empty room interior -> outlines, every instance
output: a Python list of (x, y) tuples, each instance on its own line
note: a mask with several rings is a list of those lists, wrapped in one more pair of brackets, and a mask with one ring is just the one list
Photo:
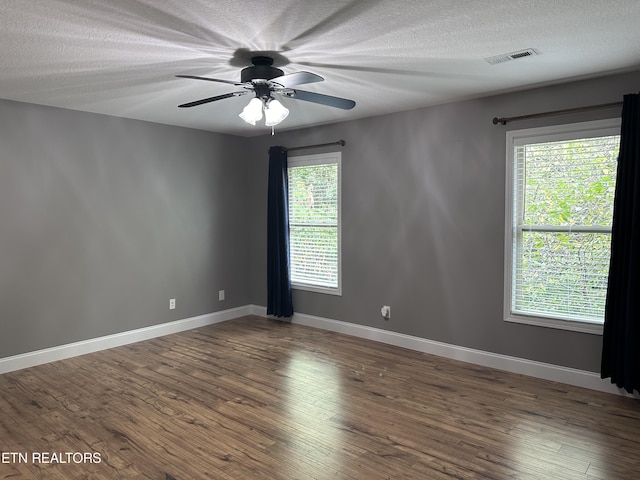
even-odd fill
[(633, 229), (622, 228), (634, 162), (626, 160), (639, 146), (640, 38), (640, 4), (636, 0), (507, 2), (423, 0), (330, 1), (27, 0), (0, 4), (0, 479), (346, 479), (629, 480), (640, 470), (640, 314), (637, 301), (622, 293), (637, 285), (639, 205), (637, 172)]

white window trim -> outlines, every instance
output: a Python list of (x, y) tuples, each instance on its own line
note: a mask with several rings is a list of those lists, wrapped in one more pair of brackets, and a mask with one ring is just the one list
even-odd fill
[(338, 238), (338, 253), (337, 257), (338, 265), (338, 284), (337, 288), (320, 286), (297, 282), (292, 282), (292, 289), (339, 296), (342, 296), (342, 199), (342, 188), (341, 151), (320, 154), (304, 155), (296, 156), (288, 158), (288, 167), (295, 167), (335, 163), (338, 171), (338, 183), (337, 187), (338, 195), (338, 206), (337, 204), (338, 214), (337, 230)]
[(603, 333), (603, 325), (597, 322), (516, 314), (511, 311), (511, 303), (513, 282), (512, 275), (513, 252), (514, 208), (513, 196), (514, 192), (514, 147), (516, 146), (535, 142), (537, 138), (544, 137), (545, 142), (568, 140), (576, 138), (576, 134), (587, 136), (620, 135), (621, 118), (609, 119), (569, 124), (508, 131), (506, 135), (506, 177), (505, 200), (505, 243), (504, 274), (504, 321), (600, 335)]

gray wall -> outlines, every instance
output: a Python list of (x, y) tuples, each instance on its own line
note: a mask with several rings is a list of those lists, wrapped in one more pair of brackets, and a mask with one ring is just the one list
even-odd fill
[[(615, 101), (640, 87), (640, 72), (636, 72), (314, 128), (245, 139), (137, 121), (0, 100), (0, 358), (8, 356), (249, 304), (265, 305), (267, 147), (276, 144), (292, 146), (346, 139), (343, 155), (343, 295), (339, 297), (296, 291), (293, 298), (297, 312), (382, 328), (437, 341), (598, 372), (601, 346), (600, 336), (506, 323), (502, 320), (504, 223), (505, 130), (617, 116), (619, 108), (493, 127), (491, 118)], [(378, 311), (383, 304), (392, 305), (392, 321), (385, 322)], [(177, 298), (178, 309), (168, 311), (168, 298)], [(217, 290), (226, 289), (226, 300), (218, 303)]]
[[(0, 102), (0, 358), (39, 349), (208, 313), (249, 303), (247, 245), (248, 200), (244, 186), (247, 182), (247, 163), (243, 156), (242, 139), (206, 132), (8, 101)], [(168, 311), (168, 298), (177, 298), (177, 310)], [(217, 290), (226, 289), (226, 301), (218, 302)]]
[[(601, 336), (503, 322), (503, 288), (505, 197), (505, 134), (506, 130), (618, 116), (620, 108), (494, 126), (491, 121), (494, 116), (511, 116), (556, 109), (620, 101), (623, 94), (637, 91), (640, 84), (640, 72), (629, 74), (538, 89), (291, 132), (254, 139), (251, 147), (250, 188), (254, 210), (251, 263), (252, 273), (251, 299), (254, 304), (266, 305), (265, 270), (267, 147), (276, 144), (292, 146), (347, 140), (342, 150), (343, 276), (343, 295), (339, 297), (295, 290), (294, 307), (297, 312), (366, 325), (466, 347), (592, 371), (600, 371)], [(386, 323), (379, 315), (382, 304), (392, 306), (392, 319)]]

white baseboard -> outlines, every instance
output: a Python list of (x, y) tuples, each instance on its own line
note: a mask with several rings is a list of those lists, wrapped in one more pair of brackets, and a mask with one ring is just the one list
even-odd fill
[(4, 358), (0, 358), (0, 374), (68, 358), (150, 339), (225, 321), (251, 314), (251, 310), (249, 306), (240, 307), (175, 321), (115, 334), (45, 349)]
[[(292, 323), (340, 333), (405, 348), (416, 351), (511, 372), (618, 395), (631, 396), (623, 390), (600, 378), (599, 374), (581, 370), (467, 348), (371, 327), (304, 314), (295, 313), (292, 319)], [(111, 335), (54, 347), (4, 358), (0, 358), (0, 374), (68, 358), (124, 345), (226, 321), (242, 316), (251, 315), (266, 317), (266, 307), (254, 305), (248, 305), (235, 308)]]
[[(447, 358), (529, 376), (618, 395), (631, 396), (625, 391), (611, 384), (609, 380), (603, 380), (598, 373), (565, 367), (499, 354), (482, 351), (375, 328), (304, 314), (294, 313), (292, 323), (331, 331), (392, 345)], [(250, 305), (251, 314), (266, 317), (266, 307)]]

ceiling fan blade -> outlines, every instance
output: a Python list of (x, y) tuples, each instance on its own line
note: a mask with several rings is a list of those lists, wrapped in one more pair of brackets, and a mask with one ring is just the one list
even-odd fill
[(244, 84), (240, 83), (221, 79), (217, 79), (213, 78), (197, 76), (189, 75), (176, 75), (176, 77), (181, 78), (194, 79), (198, 80), (202, 80), (214, 82), (224, 83), (239, 86)]
[(326, 95), (307, 91), (298, 90), (294, 90), (288, 97), (296, 99), (339, 108), (347, 110), (351, 109), (356, 105), (355, 101), (343, 98)]
[(195, 101), (179, 105), (177, 106), (180, 108), (186, 108), (200, 105), (220, 100), (237, 96), (242, 96), (249, 92), (248, 90), (246, 91), (241, 91), (224, 94)]
[(324, 78), (311, 72), (302, 71), (284, 75), (274, 78), (272, 78), (271, 81), (283, 86), (283, 87), (288, 88), (298, 85), (319, 82), (324, 81)]

